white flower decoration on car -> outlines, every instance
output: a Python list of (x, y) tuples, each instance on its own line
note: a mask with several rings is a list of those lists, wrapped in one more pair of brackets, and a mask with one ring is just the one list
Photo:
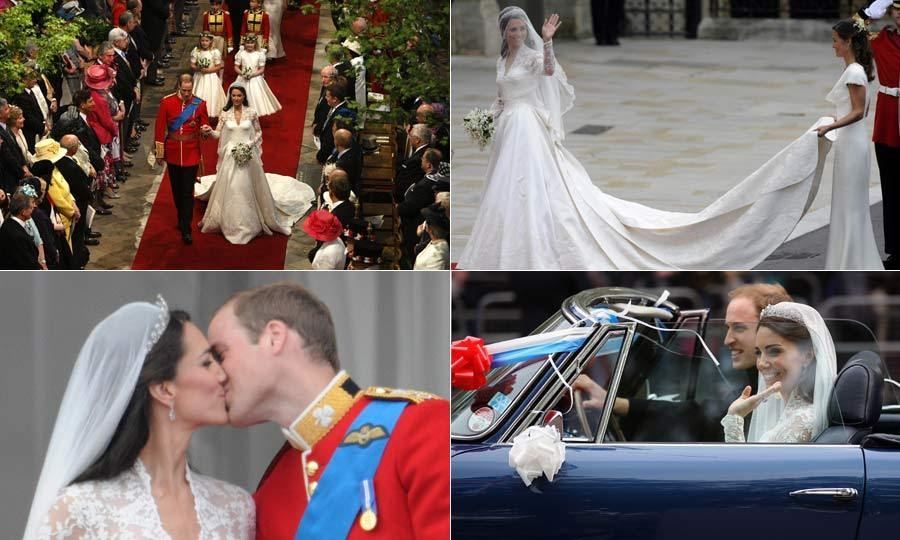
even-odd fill
[(335, 411), (330, 405), (325, 405), (318, 408), (313, 411), (313, 415), (316, 425), (323, 427), (327, 427), (331, 425)]

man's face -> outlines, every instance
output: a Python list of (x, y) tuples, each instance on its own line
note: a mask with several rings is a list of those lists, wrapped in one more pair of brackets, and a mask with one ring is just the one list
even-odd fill
[(236, 427), (245, 427), (265, 421), (266, 417), (259, 407), (271, 387), (270, 375), (266, 369), (272, 359), (264, 357), (264, 351), (256, 344), (252, 343), (246, 330), (235, 315), (231, 305), (226, 305), (219, 310), (211, 321), (208, 332), (208, 341), (228, 377), (226, 387), (226, 403), (229, 415), (229, 422)]
[(128, 22), (125, 28), (126, 31), (130, 33), (135, 29), (138, 23), (135, 19), (132, 19), (132, 20)]
[(180, 84), (179, 95), (183, 101), (189, 100), (192, 95), (192, 91), (193, 85), (192, 81), (185, 81)]
[(0, 121), (6, 122), (8, 118), (9, 110), (9, 105), (7, 104), (0, 107)]
[(732, 356), (732, 367), (736, 370), (747, 370), (756, 366), (756, 332), (759, 319), (759, 315), (750, 299), (746, 297), (738, 297), (731, 300), (727, 307), (725, 323), (728, 330), (725, 339), (725, 345), (730, 349)]
[(336, 97), (330, 92), (332, 91), (326, 91), (326, 100), (327, 104), (331, 107), (334, 107), (340, 103)]
[(900, 8), (895, 8), (891, 6), (889, 9), (889, 13), (890, 17), (894, 22), (897, 28), (900, 29)]

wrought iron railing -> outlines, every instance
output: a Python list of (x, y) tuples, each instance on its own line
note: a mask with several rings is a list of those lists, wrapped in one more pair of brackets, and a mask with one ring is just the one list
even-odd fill
[(709, 0), (709, 16), (714, 18), (719, 17), (746, 18), (783, 18), (806, 19), (836, 19), (849, 17), (862, 6), (866, 5), (868, 1), (852, 0)]

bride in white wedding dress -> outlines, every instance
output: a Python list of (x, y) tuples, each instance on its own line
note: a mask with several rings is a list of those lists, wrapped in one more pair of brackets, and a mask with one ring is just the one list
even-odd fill
[[(782, 302), (765, 308), (761, 312), (756, 336), (757, 362), (759, 376), (758, 393), (751, 396), (751, 387), (747, 386), (741, 395), (729, 406), (728, 413), (721, 421), (726, 442), (809, 443), (828, 426), (828, 410), (836, 374), (836, 353), (832, 338), (821, 315), (812, 307), (792, 302)], [(744, 432), (744, 417), (752, 412), (748, 437)]]
[[(202, 177), (195, 188), (195, 198), (209, 201), (200, 225), (201, 233), (221, 232), (232, 244), (246, 244), (260, 234), (270, 235), (274, 232), (290, 235), (293, 226), (307, 211), (315, 200), (315, 192), (311, 187), (295, 178), (264, 172), (261, 159), (262, 133), (258, 113), (247, 105), (246, 90), (235, 83), (229, 90), (230, 101), (220, 115), (216, 130), (204, 125), (204, 132), (219, 139), (217, 173)], [(232, 151), (240, 142), (249, 145), (251, 152), (250, 160), (241, 165), (237, 163)]]
[(493, 107), (495, 127), (481, 206), (469, 239), (458, 261), (459, 269), (751, 269), (760, 263), (787, 239), (816, 196), (834, 131), (820, 138), (814, 129), (833, 120), (825, 117), (744, 180), (701, 211), (693, 213), (663, 211), (607, 195), (594, 185), (582, 165), (564, 147), (563, 115), (574, 106), (574, 90), (554, 56), (552, 39), (559, 24), (556, 14), (546, 21), (539, 36), (523, 10), (511, 6), (500, 11), (499, 24), (503, 42), (497, 65), (498, 97)]
[(162, 298), (155, 304), (140, 302), (126, 304), (97, 324), (80, 350), (62, 399), (28, 517), (24, 540), (190, 538), (206, 540), (252, 540), (255, 535), (255, 505), (249, 494), (241, 488), (196, 472), (187, 464), (187, 453), (193, 432), (200, 427), (225, 424), (228, 420), (225, 399), (227, 376), (211, 353), (209, 343), (185, 312), (169, 310)]

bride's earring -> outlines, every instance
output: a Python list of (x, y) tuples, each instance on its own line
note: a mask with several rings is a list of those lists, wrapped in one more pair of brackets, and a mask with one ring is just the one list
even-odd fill
[(174, 402), (171, 403), (168, 415), (169, 420), (174, 422), (176, 418), (174, 408)]

